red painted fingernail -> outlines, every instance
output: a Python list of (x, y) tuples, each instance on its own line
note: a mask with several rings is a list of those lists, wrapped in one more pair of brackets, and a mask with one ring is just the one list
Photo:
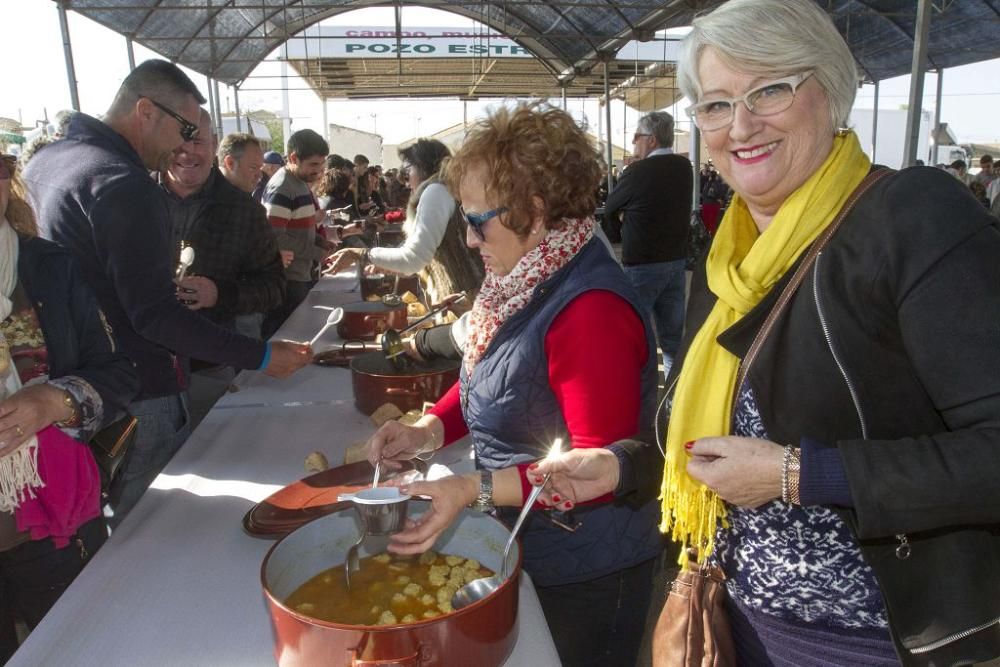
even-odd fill
[(554, 502), (561, 502), (560, 496), (558, 495), (553, 495), (552, 498)]
[(687, 449), (689, 449), (693, 448), (694, 444), (694, 441), (687, 441), (684, 446)]
[(538, 465), (537, 463), (534, 463), (528, 466), (529, 471), (530, 470), (534, 470), (537, 469)]
[(565, 505), (566, 509), (569, 509), (573, 507), (573, 503), (570, 501), (566, 501)]
[(539, 476), (535, 476), (537, 477), (534, 477), (534, 482), (538, 484), (541, 484), (544, 480), (544, 478)]

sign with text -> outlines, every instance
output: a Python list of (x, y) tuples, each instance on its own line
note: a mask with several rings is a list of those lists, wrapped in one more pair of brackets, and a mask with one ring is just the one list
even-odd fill
[(424, 27), (401, 31), (398, 37), (394, 29), (379, 27), (357, 27), (325, 27), (311, 28), (289, 40), (287, 46), (289, 59), (340, 58), (394, 58), (398, 57), (417, 58), (467, 58), (472, 57), (495, 58), (531, 58), (533, 54), (506, 36), (473, 28)]

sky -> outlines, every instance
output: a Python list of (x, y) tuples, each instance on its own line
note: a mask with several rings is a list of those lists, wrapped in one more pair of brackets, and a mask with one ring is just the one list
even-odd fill
[[(71, 105), (56, 4), (51, 0), (2, 0), (5, 21), (0, 31), (7, 56), (0, 75), (3, 93), (0, 97), (0, 116), (18, 119), (28, 126)], [(944, 70), (941, 120), (948, 123), (961, 142), (1000, 143), (1000, 59)], [(417, 136), (428, 135), (463, 121), (463, 104), (455, 100), (404, 101), (377, 102), (329, 101), (327, 121), (383, 135), (385, 143), (394, 144)], [(82, 110), (95, 115), (104, 111), (128, 70), (125, 38), (71, 11), (68, 20)], [(322, 132), (322, 101), (308, 88), (292, 71), (289, 96), (293, 130), (308, 127)], [(404, 27), (455, 25), (469, 25), (467, 19), (430, 9), (404, 8)], [(392, 9), (361, 9), (325, 21), (322, 25), (392, 25)], [(617, 102), (612, 104), (613, 143), (627, 147), (640, 113)], [(908, 103), (909, 75), (881, 82), (879, 108), (898, 108)], [(281, 110), (281, 94), (277, 91), (251, 93), (243, 91), (239, 97), (241, 110), (256, 109)], [(596, 129), (604, 116), (596, 100), (569, 101), (569, 111)], [(245, 87), (260, 85), (255, 77), (280, 74), (280, 63), (264, 61), (252, 74)], [(936, 80), (933, 72), (925, 78), (924, 108), (933, 110)], [(855, 106), (871, 109), (873, 101), (873, 86), (862, 86)], [(466, 112), (471, 121), (484, 112), (494, 101), (468, 103)], [(224, 112), (232, 110), (233, 92), (223, 84), (220, 95)], [(669, 109), (685, 130), (684, 101)], [(136, 43), (136, 62), (158, 55)], [(203, 75), (187, 71), (207, 96), (207, 82)]]

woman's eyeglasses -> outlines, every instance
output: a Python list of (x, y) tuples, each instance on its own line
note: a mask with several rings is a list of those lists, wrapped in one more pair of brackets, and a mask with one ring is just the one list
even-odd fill
[(184, 141), (193, 141), (199, 135), (199, 128), (196, 124), (191, 123), (176, 112), (164, 105), (151, 98), (147, 98), (159, 109), (179, 122), (180, 126), (180, 134)]
[(797, 88), (812, 75), (812, 72), (806, 72), (768, 83), (753, 89), (739, 97), (706, 101), (687, 107), (686, 113), (701, 131), (713, 131), (727, 126), (733, 122), (736, 104), (742, 102), (750, 112), (758, 116), (768, 116), (780, 113), (788, 109), (793, 103)]
[(466, 221), (472, 230), (481, 241), (485, 241), (485, 235), (482, 228), (489, 220), (509, 211), (507, 207), (501, 207), (482, 213), (469, 213), (460, 207), (462, 213)]

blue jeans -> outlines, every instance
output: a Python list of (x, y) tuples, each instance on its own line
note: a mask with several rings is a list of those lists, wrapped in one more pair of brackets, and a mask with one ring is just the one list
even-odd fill
[(637, 291), (640, 303), (650, 317), (655, 330), (658, 344), (663, 354), (664, 376), (668, 375), (682, 338), (685, 313), (685, 259), (672, 260), (674, 261), (623, 266), (624, 271)]
[(129, 411), (137, 420), (137, 433), (135, 441), (127, 453), (121, 469), (111, 486), (109, 503), (113, 513), (108, 519), (109, 526), (116, 528), (138, 501), (151, 483), (172, 458), (189, 436), (191, 430), (187, 394), (182, 392), (174, 395), (136, 401), (129, 405)]

